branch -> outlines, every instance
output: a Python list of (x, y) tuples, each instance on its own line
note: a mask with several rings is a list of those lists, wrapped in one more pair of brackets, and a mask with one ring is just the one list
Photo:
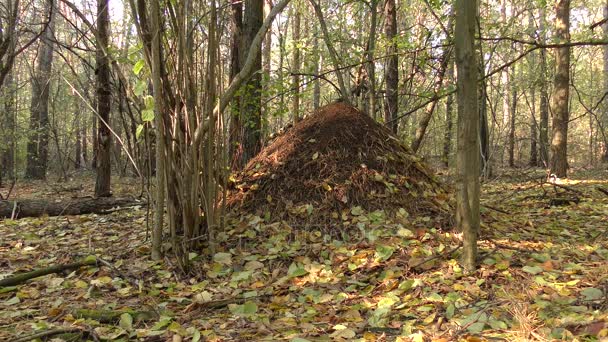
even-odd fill
[(88, 257), (78, 262), (64, 264), (54, 265), (46, 268), (24, 273), (20, 273), (10, 277), (6, 278), (0, 280), (0, 287), (15, 286), (23, 283), (31, 279), (50, 274), (62, 272), (62, 271), (76, 269), (85, 266), (97, 265), (97, 261), (95, 257)]
[[(286, 7), (290, 0), (283, 0), (275, 5), (264, 21), (253, 40), (245, 62), (241, 70), (234, 78), (220, 98), (218, 103), (213, 111), (213, 116), (218, 117), (225, 110), (229, 103), (235, 95), (237, 91), (245, 81), (247, 81), (256, 70), (253, 70), (254, 66), (254, 62), (260, 52), (262, 42), (275, 17)], [(194, 144), (195, 146), (199, 145), (209, 128), (209, 122), (214, 121), (215, 120), (208, 120), (203, 124), (198, 126), (194, 134)]]

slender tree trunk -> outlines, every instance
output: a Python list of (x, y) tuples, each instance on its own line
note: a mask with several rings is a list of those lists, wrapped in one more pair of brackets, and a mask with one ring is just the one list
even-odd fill
[[(415, 136), (411, 146), (412, 152), (417, 153), (422, 143), (428, 126), (432, 118), (434, 111), (439, 100), (435, 100), (427, 105), (424, 113), (420, 119), (415, 132)], [(439, 69), (437, 73), (433, 90), (435, 95), (439, 94), (442, 88), (445, 74), (451, 59), (451, 47), (450, 49), (448, 38), (444, 44), (446, 47), (442, 53)], [(448, 27), (452, 27), (452, 24), (448, 22)], [(452, 21), (451, 16), (449, 21)]]
[(309, 0), (314, 10), (323, 34), (323, 38), (325, 42), (331, 60), (334, 68), (336, 77), (338, 81), (339, 88), (342, 101), (351, 104), (352, 102), (351, 94), (349, 88), (347, 87), (348, 83), (346, 82), (345, 75), (341, 69), (341, 65), (339, 57), (337, 52), (334, 46), (329, 32), (324, 18), (322, 10), (321, 5), (314, 0)]
[(387, 55), (390, 56), (386, 59), (385, 72), (385, 83), (386, 93), (384, 111), (384, 115), (385, 123), (393, 133), (397, 134), (398, 130), (398, 101), (399, 103), (398, 92), (399, 75), (398, 66), (397, 43), (396, 39), (397, 35), (396, 7), (395, 0), (385, 0), (385, 19), (384, 32), (389, 42), (387, 49)]
[(369, 4), (371, 12), (369, 35), (366, 50), (366, 55), (367, 63), (365, 64), (367, 73), (367, 77), (369, 85), (367, 94), (366, 95), (369, 102), (369, 115), (374, 118), (376, 118), (377, 107), (376, 102), (376, 80), (375, 63), (374, 59), (377, 36), (377, 25), (378, 9), (379, 0), (371, 0)]
[[(263, 55), (264, 94), (264, 102), (263, 115), (267, 118), (271, 117), (269, 102), (271, 95), (271, 82), (270, 77), (271, 73), (272, 51), (272, 30), (269, 30), (264, 38)], [(273, 8), (272, 0), (264, 0), (264, 16), (267, 16)], [(266, 122), (269, 120), (265, 120)]]
[[(549, 127), (549, 101), (547, 75), (547, 58), (545, 49), (540, 49), (540, 97), (539, 110), (540, 114), (539, 137), (540, 153), (539, 166), (546, 168), (549, 168), (549, 133), (548, 135)], [(546, 30), (545, 27), (546, 15), (544, 7), (541, 5), (539, 22), (540, 40), (541, 45), (545, 43)]]
[[(608, 45), (602, 45), (603, 57), (603, 84), (604, 92), (608, 92)], [(608, 127), (608, 98), (605, 97), (603, 103), (602, 109), (603, 114), (603, 118), (602, 122), (604, 127)], [(603, 152), (601, 158), (602, 163), (608, 163), (608, 141), (604, 140), (603, 145)], [(604, 39), (608, 39), (608, 21), (602, 25)], [(608, 18), (608, 0), (604, 5), (603, 12), (604, 18)]]
[(301, 13), (299, 1), (292, 1), (291, 5), (292, 7), (292, 18), (293, 22), (292, 29), (293, 56), (292, 63), (292, 70), (293, 74), (292, 79), (292, 84), (291, 88), (293, 89), (291, 111), (293, 124), (298, 122), (300, 118), (300, 88), (301, 58), (300, 40), (301, 28)]
[(45, 179), (48, 159), (49, 122), (48, 115), (48, 105), (52, 66), (53, 49), (52, 42), (54, 24), (56, 11), (51, 8), (53, 1), (47, 1), (47, 12), (52, 10), (51, 20), (45, 31), (42, 35), (38, 51), (38, 63), (35, 75), (32, 81), (32, 97), (30, 111), (30, 134), (27, 146), (27, 157), (26, 178), (37, 179)]
[[(314, 74), (317, 75), (320, 73), (322, 62), (321, 53), (319, 43), (318, 35), (319, 33), (317, 28), (315, 24), (315, 31), (313, 39), (313, 48), (314, 60)], [(320, 106), (321, 90), (321, 83), (318, 77), (314, 80), (313, 97), (313, 107), (316, 111)]]
[(16, 138), (15, 134), (16, 126), (15, 117), (16, 119), (16, 92), (17, 90), (15, 86), (14, 73), (11, 71), (6, 75), (2, 89), (2, 94), (4, 98), (4, 131), (5, 143), (3, 144), (4, 150), (2, 152), (0, 161), (2, 165), (0, 172), (0, 177), (5, 175), (10, 179), (14, 179), (15, 175), (15, 158)]
[(515, 128), (517, 109), (517, 95), (518, 97), (517, 89), (515, 86), (515, 78), (516, 68), (515, 66), (511, 68), (510, 86), (511, 90), (510, 93), (512, 101), (509, 110), (510, 110), (509, 119), (509, 137), (508, 135), (509, 151), (508, 149), (509, 159), (508, 164), (511, 168), (515, 167)]
[(457, 184), (457, 206), (456, 213), (458, 227), (463, 233), (463, 248), (462, 263), (466, 271), (471, 272), (475, 270), (477, 253), (477, 237), (480, 223), (479, 202), (479, 162), (480, 158), (479, 143), (479, 118), (477, 84), (478, 65), (476, 61), (477, 55), (474, 50), (474, 42), (478, 2), (467, 0), (456, 0), (455, 17), (455, 40), (457, 75), (458, 119)]
[[(535, 167), (539, 164), (538, 157), (538, 126), (536, 118), (536, 88), (538, 77), (535, 70), (536, 66), (536, 54), (532, 53), (528, 58), (528, 72), (534, 81), (533, 85), (530, 89), (531, 104), (530, 107), (530, 155), (529, 166)], [(528, 33), (531, 39), (535, 39), (534, 11), (531, 9), (528, 13)]]
[[(551, 173), (558, 177), (562, 178), (567, 176), (568, 163), (567, 158), (567, 146), (569, 111), (569, 89), (570, 47), (561, 47), (556, 49), (556, 73), (554, 79), (554, 89), (551, 101), (552, 125), (551, 160), (550, 169)], [(559, 43), (567, 43), (570, 39), (569, 29), (570, 23), (570, 0), (558, 0), (556, 4), (556, 17), (555, 21), (556, 31), (556, 37)]]
[(97, 133), (98, 137), (97, 172), (97, 176), (95, 188), (95, 196), (100, 197), (106, 197), (111, 195), (111, 160), (112, 142), (110, 128), (110, 119), (112, 96), (111, 91), (110, 68), (108, 52), (110, 31), (109, 12), (109, 0), (97, 0), (97, 11), (98, 15), (97, 24), (98, 36), (100, 40), (97, 44), (96, 60), (97, 64), (97, 111), (99, 116), (98, 129)]
[[(453, 116), (453, 104), (454, 98), (452, 94), (447, 96), (446, 103), (445, 127), (444, 136), (443, 146), (442, 161), (444, 166), (447, 167), (449, 166), (449, 162), (452, 146)], [(448, 82), (453, 85), (454, 82), (454, 62), (452, 57), (448, 63)]]
[[(75, 149), (74, 168), (77, 170), (82, 167), (82, 145), (83, 141), (82, 130), (82, 114), (80, 113), (78, 105), (75, 103), (74, 105), (75, 113), (74, 111), (75, 119), (76, 141), (75, 145)], [(74, 100), (76, 102), (79, 100)]]

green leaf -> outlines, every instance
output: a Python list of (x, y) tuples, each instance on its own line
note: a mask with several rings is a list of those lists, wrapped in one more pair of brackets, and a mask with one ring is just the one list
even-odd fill
[(479, 333), (484, 330), (485, 326), (485, 323), (483, 322), (478, 322), (471, 324), (467, 329), (469, 332), (474, 334)]
[(256, 302), (248, 301), (243, 305), (243, 310), (244, 314), (248, 315), (252, 315), (256, 313), (258, 309)]
[(218, 253), (217, 253), (213, 256), (213, 260), (214, 262), (228, 266), (232, 264), (232, 256), (230, 253), (220, 252)]
[(14, 305), (20, 303), (20, 301), (19, 297), (16, 296), (4, 302), (4, 305), (7, 306)]
[(603, 291), (599, 289), (595, 288), (586, 288), (581, 291), (581, 294), (586, 297), (584, 298), (589, 301), (598, 300), (604, 297), (603, 292)]
[(133, 330), (132, 324), (133, 322), (133, 318), (130, 314), (125, 312), (126, 313), (121, 314), (119, 324), (120, 327), (129, 332)]
[(140, 140), (139, 139), (144, 129), (144, 125), (143, 124), (139, 124), (136, 129), (136, 139)]
[(141, 115), (142, 121), (146, 122), (150, 122), (154, 120), (155, 115), (153, 110), (147, 109), (143, 109)]
[(145, 65), (145, 61), (142, 59), (141, 59), (137, 61), (133, 68), (133, 71), (135, 75), (139, 75), (141, 71), (144, 67)]
[(385, 261), (389, 259), (392, 255), (394, 252), (394, 248), (389, 246), (384, 246), (380, 245), (376, 247), (376, 251), (375, 258), (379, 260), (380, 261)]
[(147, 95), (144, 99), (145, 108), (151, 110), (153, 110), (155, 107), (155, 101), (153, 96)]
[(543, 270), (541, 267), (537, 266), (527, 266), (527, 265), (522, 268), (522, 270), (525, 272), (535, 275), (543, 271)]
[(134, 88), (134, 93), (136, 96), (140, 96), (143, 94), (147, 87), (147, 82), (143, 81), (144, 80), (139, 80), (136, 84)]
[(363, 210), (360, 206), (356, 206), (352, 208), (351, 209), (351, 214), (354, 216), (359, 216), (363, 214)]
[(291, 278), (302, 276), (308, 274), (309, 272), (305, 270), (303, 266), (299, 264), (295, 263), (292, 263), (289, 267), (288, 272), (288, 276)]

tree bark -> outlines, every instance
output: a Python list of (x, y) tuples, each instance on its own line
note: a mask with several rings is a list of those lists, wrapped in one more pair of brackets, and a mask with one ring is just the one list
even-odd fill
[(93, 213), (102, 214), (107, 212), (111, 209), (118, 207), (140, 205), (144, 203), (131, 198), (86, 198), (82, 199), (66, 200), (57, 202), (53, 201), (23, 199), (25, 200), (18, 200), (0, 201), (0, 218), (11, 218), (14, 212), (14, 218), (33, 217), (39, 217), (44, 215), (53, 216), (77, 215)]
[[(242, 39), (243, 29), (243, 4), (241, 0), (231, 0), (231, 46), (230, 55), (231, 57), (229, 75), (229, 80), (231, 81), (241, 72), (240, 51), (240, 47)], [(229, 138), (229, 153), (231, 160), (232, 169), (239, 169), (243, 166), (242, 159), (242, 152), (243, 144), (242, 140), (243, 130), (242, 120), (240, 110), (240, 96), (237, 95), (231, 103), (231, 118)]]
[[(569, 87), (570, 47), (561, 47), (556, 49), (556, 73), (554, 79), (554, 89), (551, 101), (552, 125), (551, 158), (550, 173), (560, 178), (566, 177), (568, 165), (567, 156), (568, 123), (569, 119)], [(555, 21), (556, 31), (556, 37), (559, 43), (567, 43), (570, 39), (569, 29), (570, 23), (570, 0), (558, 0), (556, 4), (556, 17)]]
[(515, 128), (517, 110), (518, 98), (517, 88), (515, 86), (515, 78), (516, 68), (514, 65), (511, 69), (510, 85), (509, 85), (511, 89), (510, 93), (511, 97), (511, 102), (509, 118), (509, 135), (508, 139), (509, 147), (509, 159), (508, 163), (511, 168), (515, 167)]
[[(243, 134), (242, 139), (243, 149), (240, 164), (241, 168), (261, 150), (262, 142), (261, 128), (262, 124), (261, 109), (261, 75), (259, 72), (262, 68), (261, 45), (257, 47), (256, 56), (253, 62), (253, 74), (241, 90), (240, 99), (240, 112), (243, 128)], [(253, 48), (252, 44), (255, 37), (262, 25), (263, 17), (263, 1), (259, 0), (244, 0), (244, 6), (243, 30), (242, 41), (240, 47), (240, 61), (241, 69), (247, 57), (247, 53)]]
[[(549, 136), (548, 132), (549, 128), (549, 101), (547, 75), (547, 62), (546, 49), (540, 49), (540, 95), (539, 112), (540, 116), (539, 133), (539, 152), (540, 150), (539, 166), (546, 168), (549, 168)], [(540, 43), (545, 45), (546, 37), (546, 31), (545, 27), (546, 15), (544, 6), (541, 6), (539, 19)]]
[(393, 133), (397, 134), (398, 130), (398, 122), (397, 118), (398, 108), (398, 92), (399, 74), (398, 65), (397, 44), (396, 40), (397, 36), (396, 7), (395, 0), (386, 0), (385, 5), (385, 19), (384, 32), (389, 42), (387, 46), (387, 55), (389, 56), (386, 60), (385, 70), (384, 72), (386, 93), (384, 111), (384, 115), (385, 123)]
[(293, 74), (292, 79), (292, 88), (293, 90), (291, 107), (292, 121), (295, 125), (300, 119), (300, 86), (301, 50), (299, 44), (300, 44), (301, 24), (301, 13), (298, 1), (296, 1), (291, 3), (292, 9), (292, 18), (293, 22), (292, 29), (292, 39), (293, 49), (292, 70)]
[(477, 85), (478, 65), (476, 61), (477, 55), (474, 50), (474, 42), (478, 2), (467, 0), (456, 0), (455, 14), (455, 42), (457, 74), (458, 119), (457, 184), (457, 204), (456, 215), (458, 227), (463, 233), (463, 248), (462, 263), (466, 271), (471, 272), (476, 268), (477, 246), (477, 236), (479, 229), (480, 218), (479, 207), (479, 162), (480, 158), (479, 145), (479, 119)]
[(4, 98), (4, 111), (3, 134), (5, 141), (0, 147), (1, 149), (0, 162), (2, 166), (0, 169), (0, 185), (2, 185), (1, 179), (5, 176), (12, 180), (15, 175), (15, 165), (16, 133), (16, 90), (13, 71), (7, 74), (5, 80), (5, 84), (2, 88), (2, 94)]
[(99, 116), (98, 129), (98, 133), (97, 176), (95, 188), (95, 196), (100, 197), (106, 197), (111, 195), (111, 162), (112, 138), (110, 128), (110, 116), (112, 99), (108, 47), (110, 31), (109, 12), (109, 0), (97, 0), (97, 7), (98, 18), (97, 23), (98, 38), (96, 54), (97, 64), (97, 111)]
[(32, 97), (30, 111), (30, 134), (28, 138), (27, 151), (27, 155), (26, 178), (35, 179), (45, 179), (48, 160), (48, 146), (49, 132), (48, 105), (53, 52), (52, 39), (56, 11), (52, 7), (52, 1), (48, 1), (46, 9), (51, 15), (50, 22), (42, 36), (38, 51), (38, 63), (35, 75), (32, 81)]
[[(604, 92), (608, 92), (608, 45), (602, 45), (603, 57), (603, 84)], [(604, 127), (608, 127), (608, 98), (604, 98), (602, 109), (603, 114), (603, 118), (602, 122)], [(603, 152), (601, 158), (602, 163), (608, 163), (608, 141), (604, 141)], [(604, 39), (608, 39), (608, 21), (602, 25), (603, 35)], [(604, 18), (608, 18), (608, 1), (605, 2), (603, 9), (603, 14)]]

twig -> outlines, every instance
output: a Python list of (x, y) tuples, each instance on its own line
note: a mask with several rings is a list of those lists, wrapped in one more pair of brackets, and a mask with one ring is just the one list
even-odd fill
[(448, 251), (443, 253), (437, 254), (426, 259), (414, 265), (410, 266), (411, 269), (414, 269), (426, 263), (444, 256), (447, 256), (453, 253), (462, 247), (462, 245), (458, 245), (458, 246)]

